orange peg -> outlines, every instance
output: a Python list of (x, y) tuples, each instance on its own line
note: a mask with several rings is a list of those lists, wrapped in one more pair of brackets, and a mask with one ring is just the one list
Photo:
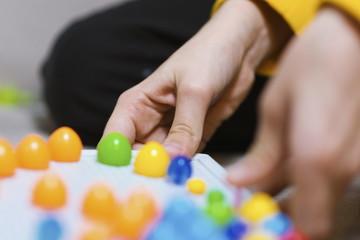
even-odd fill
[(116, 215), (115, 236), (123, 238), (130, 240), (140, 239), (140, 237), (148, 222), (143, 210), (134, 204), (127, 204), (122, 207), (118, 207)]
[(84, 216), (91, 220), (103, 222), (112, 222), (115, 216), (115, 212), (117, 208), (117, 203), (115, 197), (110, 188), (103, 184), (97, 184), (93, 185), (86, 195), (84, 200), (82, 209)]
[(9, 142), (4, 139), (0, 139), (0, 177), (8, 177), (14, 175), (17, 165), (16, 156), (14, 150)]
[(27, 136), (22, 140), (17, 148), (17, 152), (16, 153), (20, 168), (21, 167), (27, 169), (32, 169), (39, 170), (48, 168), (50, 159), (50, 152), (48, 146), (44, 140), (40, 136), (33, 134)]
[(33, 201), (34, 205), (47, 210), (54, 210), (59, 209), (66, 205), (67, 199), (67, 193), (65, 185), (61, 179), (57, 175), (51, 174), (47, 174), (39, 180), (36, 185), (33, 194)]
[(84, 231), (83, 232), (79, 240), (109, 240), (111, 235), (109, 229), (106, 225), (101, 225), (97, 224), (95, 225), (90, 225), (92, 226)]
[(153, 197), (152, 196), (149, 192), (145, 191), (137, 191), (130, 195), (130, 197), (128, 200), (127, 204), (133, 206), (142, 210), (143, 217), (145, 222), (147, 222), (153, 220), (157, 215), (157, 207)]
[(51, 159), (55, 161), (64, 162), (75, 162), (79, 161), (81, 155), (81, 151), (83, 147), (81, 140), (77, 133), (72, 129), (68, 127), (61, 127), (51, 134), (49, 138), (48, 143), (51, 155)]

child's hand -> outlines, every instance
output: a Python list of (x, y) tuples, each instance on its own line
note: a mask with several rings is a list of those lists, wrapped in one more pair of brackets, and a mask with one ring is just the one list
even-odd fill
[(279, 190), (286, 183), (294, 184), (295, 193), (291, 208), (296, 224), (313, 238), (322, 238), (329, 232), (331, 225), (331, 220), (341, 197), (350, 181), (360, 171), (360, 27), (358, 23), (336, 8), (327, 6), (322, 9), (312, 24), (302, 36), (293, 42), (283, 60), (278, 74), (271, 82), (263, 97), (260, 112), (261, 120), (256, 140), (250, 152), (244, 157), (244, 161), (236, 164), (229, 170), (229, 181), (237, 186), (252, 185), (264, 190)]
[[(183, 154), (191, 156), (199, 149), (203, 148), (218, 126), (234, 112), (242, 101), (251, 87), (254, 77), (254, 70), (264, 58), (268, 54), (278, 48), (289, 38), (291, 32), (277, 15), (265, 5), (259, 6), (250, 1), (229, 0), (209, 22), (204, 28), (172, 56), (146, 80), (122, 94), (106, 127), (104, 134), (114, 131), (118, 131), (126, 135), (135, 148), (144, 143), (151, 140), (163, 143), (171, 155)], [(271, 32), (275, 24), (279, 33)], [(267, 18), (272, 18), (271, 24), (266, 23)]]

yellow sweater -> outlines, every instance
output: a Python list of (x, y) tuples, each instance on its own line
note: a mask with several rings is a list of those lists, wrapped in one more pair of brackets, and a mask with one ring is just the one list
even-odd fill
[(279, 13), (280, 13), (293, 29), (297, 34), (301, 33), (304, 29), (311, 21), (315, 15), (317, 11), (322, 4), (328, 3), (333, 4), (341, 8), (347, 12), (360, 21), (360, 0), (288, 0), (290, 1), (282, 0), (264, 0), (267, 2)]
[[(317, 11), (322, 4), (328, 3), (333, 4), (341, 8), (347, 12), (360, 21), (360, 0), (264, 0), (278, 12), (288, 23), (297, 34), (301, 33), (307, 25), (311, 22)], [(218, 9), (226, 0), (217, 0), (214, 5), (212, 13), (215, 13)], [(257, 1), (263, 1), (259, 0)]]
[[(264, 0), (274, 9), (285, 19), (296, 34), (300, 34), (312, 20), (321, 6), (326, 3), (335, 5), (341, 8), (350, 14), (356, 19), (360, 21), (360, 0)], [(263, 75), (271, 75), (275, 71), (276, 65), (274, 61), (267, 61), (256, 71)], [(226, 0), (217, 0), (214, 5), (212, 12), (213, 15)]]

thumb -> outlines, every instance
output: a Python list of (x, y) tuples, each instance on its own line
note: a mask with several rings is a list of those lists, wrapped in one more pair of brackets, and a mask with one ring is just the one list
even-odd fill
[(176, 108), (173, 122), (168, 135), (164, 143), (164, 146), (170, 156), (183, 155), (190, 157), (194, 155), (200, 144), (202, 137), (205, 117), (210, 104), (210, 94), (205, 90), (203, 86), (197, 86), (196, 83), (191, 86), (182, 86), (178, 88), (176, 103)]

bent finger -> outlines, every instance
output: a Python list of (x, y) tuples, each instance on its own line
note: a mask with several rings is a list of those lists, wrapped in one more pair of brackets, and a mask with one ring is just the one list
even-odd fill
[(182, 154), (191, 158), (198, 148), (202, 138), (203, 128), (206, 113), (207, 113), (211, 100), (209, 94), (205, 91), (203, 86), (198, 85), (195, 83), (191, 86), (180, 86), (177, 93), (176, 104), (176, 108), (173, 122), (168, 135), (165, 141), (164, 146), (170, 155), (173, 156)]
[(129, 141), (132, 144), (134, 144), (136, 136), (136, 131), (135, 124), (132, 119), (129, 111), (127, 102), (129, 97), (124, 94), (122, 95), (121, 95), (105, 127), (103, 135), (104, 136), (111, 133), (112, 132), (119, 132), (123, 134)]
[(283, 146), (285, 138), (287, 106), (287, 93), (284, 85), (281, 85), (279, 80), (272, 80), (274, 81), (266, 91), (261, 101), (260, 112), (260, 122), (255, 141), (250, 150), (243, 158), (243, 159), (228, 169), (228, 181), (232, 184), (239, 187), (244, 186), (265, 184), (264, 181), (267, 181), (268, 177), (273, 173), (286, 153), (284, 150)]

